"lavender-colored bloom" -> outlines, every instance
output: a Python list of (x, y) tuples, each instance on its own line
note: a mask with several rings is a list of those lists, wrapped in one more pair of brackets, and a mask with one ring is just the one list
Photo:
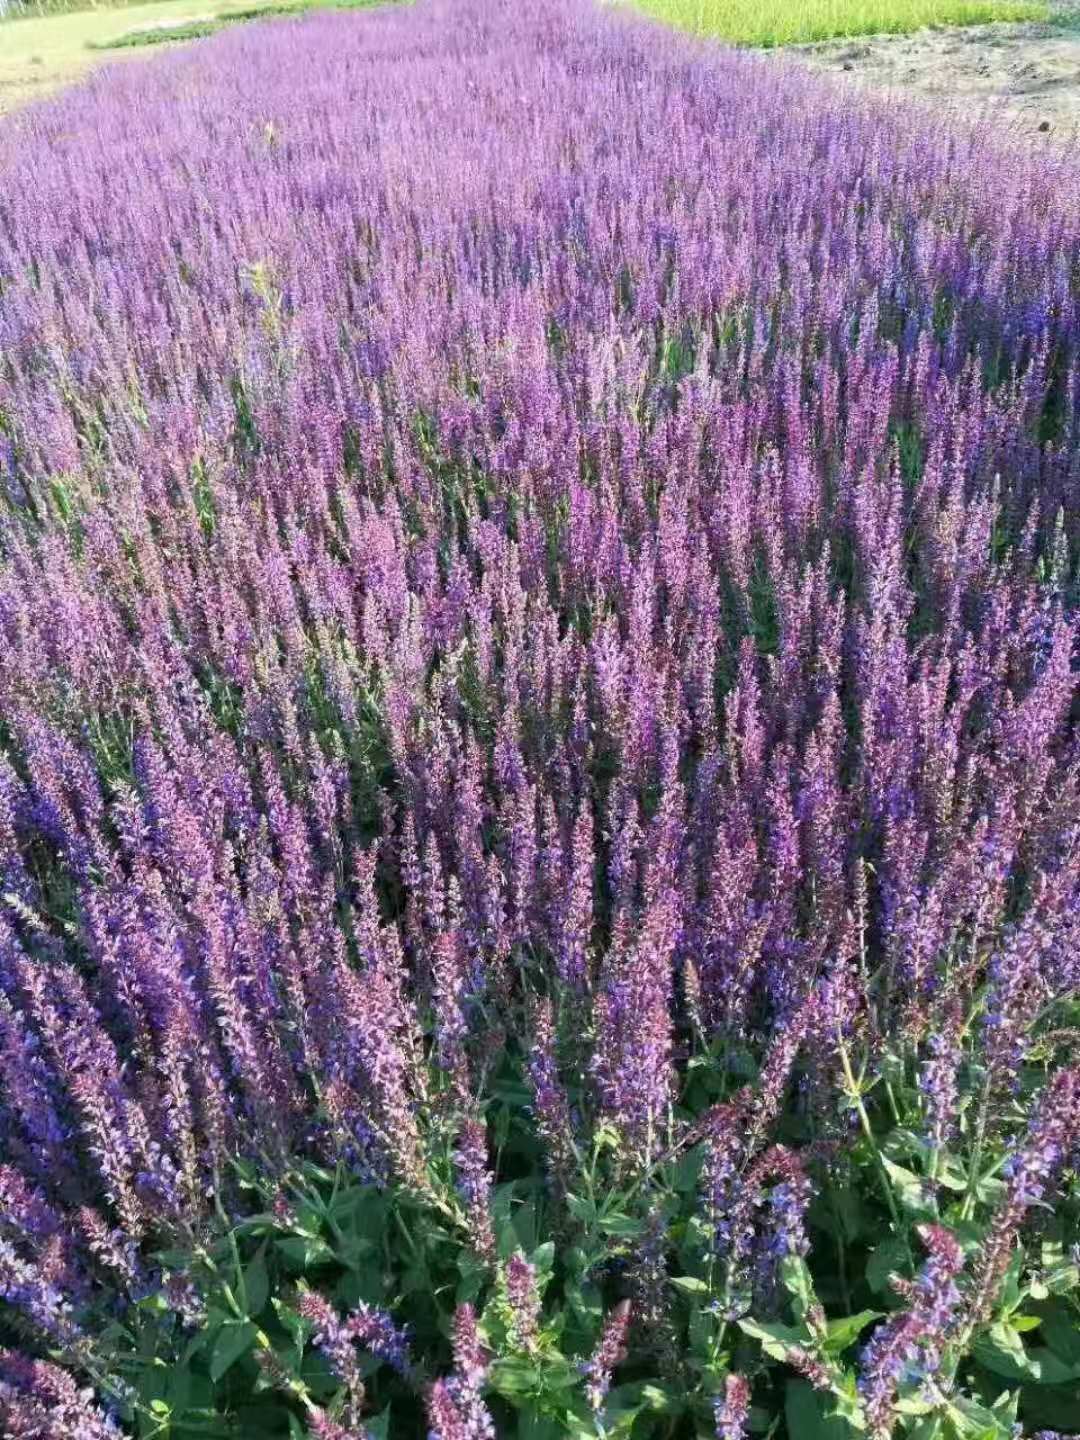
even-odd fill
[(629, 1278), (634, 1316), (638, 1324), (647, 1331), (657, 1352), (667, 1364), (678, 1348), (671, 1316), (669, 1276), (667, 1260), (668, 1222), (663, 1209), (656, 1204), (647, 1215), (642, 1235), (636, 1246), (629, 1265)]
[(472, 1391), (479, 1392), (486, 1378), (491, 1360), (479, 1334), (475, 1310), (471, 1304), (463, 1303), (456, 1308), (453, 1322), (452, 1341), (455, 1370), (462, 1384)]
[(427, 1394), (427, 1408), (430, 1427), (428, 1440), (495, 1440), (494, 1422), (482, 1399), (482, 1390), (489, 1367), (489, 1358), (479, 1336), (475, 1313), (471, 1304), (462, 1304), (455, 1311), (452, 1336), (455, 1371), (450, 1377), (436, 1381)]
[(490, 1207), (492, 1177), (488, 1168), (487, 1137), (483, 1122), (469, 1118), (462, 1124), (454, 1151), (454, 1162), (458, 1189), (465, 1207), (471, 1242), (478, 1255), (486, 1261), (494, 1258), (495, 1240)]
[(727, 1282), (729, 1313), (734, 1316), (748, 1310), (754, 1301), (766, 1312), (774, 1308), (783, 1258), (804, 1255), (808, 1249), (804, 1218), (811, 1198), (811, 1186), (799, 1155), (778, 1144), (764, 1151), (740, 1176), (731, 1206), (728, 1225)]
[(590, 1359), (582, 1365), (587, 1399), (592, 1409), (597, 1412), (601, 1411), (612, 1382), (613, 1372), (626, 1356), (632, 1317), (632, 1305), (628, 1299), (618, 1303), (606, 1317), (598, 1344)]
[(735, 1196), (735, 1187), (746, 1143), (744, 1114), (741, 1106), (733, 1103), (717, 1107), (706, 1117), (705, 1160), (702, 1175), (705, 1210), (713, 1233), (715, 1250), (720, 1257), (727, 1255), (732, 1242), (731, 1213)]
[(931, 1031), (926, 1040), (927, 1057), (918, 1076), (925, 1118), (925, 1135), (933, 1150), (940, 1151), (950, 1142), (955, 1128), (959, 1097), (960, 1035), (962, 1012), (955, 1006), (942, 1027)]
[(1029, 1124), (1025, 1138), (1013, 1148), (1002, 1170), (1006, 1177), (1006, 1194), (992, 1221), (976, 1263), (969, 1313), (973, 1324), (988, 1319), (1003, 1281), (1020, 1228), (1030, 1208), (1044, 1203), (1050, 1189), (1080, 1135), (1080, 1067), (1073, 1067), (1058, 1072), (1051, 1080)]
[(568, 1096), (559, 1074), (552, 1007), (546, 999), (537, 1004), (534, 1037), (529, 1060), (529, 1077), (532, 1085), (537, 1128), (546, 1148), (548, 1171), (553, 1186), (557, 1192), (564, 1192), (569, 1187), (574, 1151), (574, 1138)]
[[(766, 1295), (782, 1259), (805, 1249), (803, 1173), (767, 1169), (786, 1108), (829, 1144), (836, 1138), (839, 1045), (862, 1065), (868, 1106), (881, 1104), (883, 1056), (912, 1055), (928, 1144), (945, 1149), (968, 1076), (986, 1079), (971, 1120), (989, 1162), (1029, 1112), (972, 1285), (972, 1324), (987, 1316), (1021, 1229), (1076, 1149), (1070, 1069), (1028, 1104), (1018, 1083), (1036, 1022), (1080, 985), (1080, 787), (1076, 769), (1077, 539), (1080, 534), (1080, 180), (1066, 150), (1026, 150), (871, 99), (840, 107), (827, 79), (699, 43), (584, 0), (427, 0), (358, 17), (320, 13), (298, 26), (234, 27), (192, 55), (181, 50), (45, 101), (0, 133), (0, 1288), (45, 1342), (63, 1344), (84, 1300), (146, 1284), (160, 1235), (206, 1233), (237, 1157), (273, 1176), (312, 1159), (446, 1211), (444, 1138), (456, 1124), (452, 1179), (474, 1249), (495, 1268), (491, 1198), (502, 1065), (527, 1056), (533, 1124), (561, 1202), (597, 1119), (620, 1136), (601, 1163), (648, 1188), (688, 1138), (705, 1142), (701, 1213), (736, 1307)], [(652, 1333), (666, 1250), (659, 1224), (629, 1259), (626, 1286)], [(677, 1099), (757, 1068), (761, 1079), (725, 1113), (682, 1119)], [(930, 1337), (915, 1327), (881, 1342), (874, 1382), (886, 1394), (907, 1343), (925, 1363)], [(368, 1316), (366, 1343), (396, 1359), (399, 1335)], [(167, 1280), (178, 1314), (195, 1317), (199, 1302)]]
[(961, 1299), (955, 1280), (964, 1264), (961, 1248), (951, 1233), (939, 1226), (924, 1226), (920, 1233), (930, 1256), (914, 1282), (904, 1289), (907, 1307), (877, 1328), (861, 1355), (859, 1388), (870, 1430), (876, 1435), (890, 1435), (897, 1419), (895, 1404), (900, 1386), (932, 1376), (940, 1364), (941, 1350), (950, 1335)]
[(4, 1434), (14, 1440), (46, 1437), (50, 1440), (118, 1440), (122, 1433), (116, 1422), (96, 1404), (92, 1390), (80, 1388), (73, 1376), (52, 1363), (22, 1356), (10, 1351), (0, 1351), (0, 1422)]
[(315, 1292), (302, 1293), (297, 1302), (298, 1312), (313, 1325), (313, 1341), (326, 1355), (336, 1376), (353, 1391), (361, 1394), (362, 1386), (356, 1351), (357, 1345), (403, 1374), (407, 1374), (411, 1367), (407, 1329), (397, 1326), (387, 1313), (361, 1301), (343, 1321), (330, 1304)]
[(672, 1098), (673, 1076), (671, 1063), (672, 1035), (671, 1005), (673, 986), (672, 958), (675, 936), (675, 919), (670, 896), (665, 896), (648, 910), (636, 943), (624, 951), (617, 943), (609, 950), (596, 999), (597, 1040), (593, 1066), (601, 1107), (624, 1137), (628, 1158), (647, 1165), (658, 1149)]
[(10, 1241), (0, 1237), (0, 1297), (21, 1314), (36, 1332), (53, 1344), (69, 1344), (79, 1333), (73, 1307), (60, 1282), (62, 1276), (56, 1276), (44, 1255), (28, 1259), (21, 1255)]
[(811, 1199), (812, 1189), (810, 1182), (797, 1158), (792, 1155), (788, 1164), (784, 1166), (779, 1179), (769, 1190), (764, 1225), (767, 1247), (770, 1253), (779, 1258), (787, 1256), (805, 1256), (809, 1248), (805, 1225), (806, 1211)]
[(369, 1432), (359, 1423), (341, 1424), (325, 1411), (316, 1409), (308, 1413), (307, 1418), (308, 1431), (315, 1440), (366, 1440)]
[(98, 1262), (109, 1270), (114, 1278), (130, 1291), (141, 1282), (141, 1271), (134, 1242), (120, 1231), (109, 1228), (97, 1213), (88, 1207), (83, 1207), (78, 1216), (78, 1223), (88, 1249)]
[(504, 1279), (507, 1301), (511, 1312), (514, 1332), (518, 1344), (525, 1350), (534, 1350), (538, 1341), (538, 1330), (541, 1304), (535, 1267), (528, 1262), (520, 1252), (516, 1252), (505, 1264)]
[(749, 1418), (750, 1390), (749, 1382), (741, 1374), (731, 1373), (726, 1378), (724, 1395), (716, 1397), (714, 1403), (715, 1433), (718, 1440), (745, 1440), (747, 1423)]
[(315, 1345), (325, 1356), (333, 1374), (346, 1388), (351, 1398), (362, 1397), (364, 1392), (362, 1372), (350, 1324), (340, 1318), (332, 1305), (316, 1292), (308, 1291), (300, 1295), (296, 1303), (297, 1312), (313, 1326), (312, 1338)]
[(428, 1440), (494, 1440), (496, 1432), (490, 1415), (480, 1401), (471, 1395), (456, 1393), (451, 1381), (439, 1380), (433, 1384), (427, 1395)]
[(184, 1326), (189, 1329), (195, 1329), (202, 1325), (206, 1317), (206, 1305), (204, 1299), (190, 1276), (175, 1272), (162, 1275), (162, 1291), (168, 1305), (180, 1318)]
[(407, 1327), (399, 1327), (387, 1313), (360, 1301), (347, 1318), (346, 1324), (352, 1340), (404, 1375), (409, 1373), (411, 1365)]

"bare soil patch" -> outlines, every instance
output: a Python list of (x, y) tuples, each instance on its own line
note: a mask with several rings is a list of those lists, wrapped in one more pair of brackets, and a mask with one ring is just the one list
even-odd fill
[(1080, 140), (1080, 7), (1072, 0), (1068, 5), (1057, 5), (1049, 23), (992, 24), (961, 29), (928, 30), (901, 36), (888, 35), (833, 41), (798, 48), (794, 53), (814, 65), (849, 74), (854, 82), (882, 86), (905, 93), (933, 97), (964, 113), (991, 115), (1016, 131)]

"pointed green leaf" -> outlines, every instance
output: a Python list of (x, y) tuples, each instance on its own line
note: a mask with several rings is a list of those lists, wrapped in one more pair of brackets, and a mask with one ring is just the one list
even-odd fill
[(748, 1319), (742, 1319), (737, 1322), (740, 1329), (750, 1337), (758, 1340), (767, 1354), (776, 1360), (784, 1361), (791, 1347), (804, 1345), (809, 1337), (804, 1329), (791, 1327), (776, 1323), (763, 1323)]
[(254, 1343), (258, 1328), (249, 1321), (241, 1323), (233, 1323), (223, 1326), (217, 1338), (210, 1363), (210, 1374), (215, 1383), (245, 1354), (249, 1351)]
[(785, 1415), (788, 1434), (801, 1440), (852, 1440), (857, 1432), (841, 1417), (830, 1412), (831, 1402), (829, 1398), (817, 1391), (807, 1381), (791, 1379), (787, 1383), (785, 1389)]
[(855, 1341), (866, 1327), (876, 1319), (881, 1318), (882, 1312), (865, 1310), (853, 1315), (828, 1321), (825, 1349), (831, 1354), (839, 1354)]
[(266, 1305), (269, 1291), (269, 1278), (265, 1258), (265, 1244), (244, 1270), (244, 1290), (247, 1302), (248, 1315), (257, 1316)]
[(804, 1259), (800, 1256), (787, 1255), (783, 1258), (780, 1268), (783, 1284), (792, 1301), (796, 1316), (801, 1321), (805, 1321), (817, 1303), (810, 1271)]
[(902, 1273), (907, 1264), (907, 1247), (899, 1237), (890, 1237), (879, 1244), (870, 1257), (866, 1267), (866, 1281), (872, 1291), (880, 1293), (889, 1289), (889, 1276), (896, 1272)]
[(709, 1295), (709, 1288), (705, 1280), (698, 1277), (688, 1275), (684, 1276), (671, 1277), (670, 1282), (673, 1287), (688, 1295), (699, 1297), (705, 1297)]
[(932, 1217), (935, 1213), (935, 1206), (929, 1188), (921, 1178), (911, 1170), (897, 1164), (883, 1155), (882, 1162), (892, 1183), (892, 1188), (902, 1207), (914, 1216), (921, 1218)]

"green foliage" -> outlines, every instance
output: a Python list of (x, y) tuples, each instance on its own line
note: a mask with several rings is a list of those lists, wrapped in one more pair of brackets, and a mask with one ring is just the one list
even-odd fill
[(141, 48), (208, 37), (231, 25), (256, 20), (297, 15), (313, 9), (351, 10), (369, 8), (380, 3), (392, 3), (392, 0), (282, 0), (278, 3), (271, 2), (230, 10), (205, 18), (135, 29), (115, 37), (89, 42), (89, 49), (105, 50)]
[(770, 0), (765, 5), (748, 0), (636, 0), (643, 11), (699, 34), (715, 34), (745, 45), (772, 46), (813, 42), (836, 37), (908, 32), (929, 26), (968, 25), (1007, 20), (1045, 19), (1049, 12), (1045, 5), (1024, 0), (802, 0), (797, 5), (788, 0)]
[[(100, 1325), (93, 1375), (139, 1436), (303, 1437), (315, 1408), (346, 1420), (351, 1397), (302, 1312), (306, 1291), (320, 1294), (341, 1318), (363, 1305), (377, 1307), (410, 1333), (411, 1362), (405, 1373), (359, 1347), (367, 1431), (391, 1440), (424, 1434), (427, 1389), (455, 1365), (450, 1339), (456, 1307), (472, 1304), (490, 1360), (484, 1395), (500, 1435), (522, 1440), (561, 1436), (678, 1440), (712, 1434), (712, 1403), (734, 1371), (753, 1385), (753, 1428), (790, 1440), (841, 1440), (870, 1435), (860, 1381), (867, 1341), (904, 1314), (925, 1259), (927, 1224), (955, 1240), (963, 1257), (958, 1315), (942, 1335), (933, 1372), (913, 1360), (897, 1382), (893, 1434), (909, 1440), (1012, 1440), (1014, 1426), (1066, 1425), (1080, 1381), (1080, 1208), (1074, 1185), (1052, 1218), (1015, 1237), (1007, 1272), (984, 1313), (971, 1307), (978, 1265), (1003, 1203), (1002, 1156), (980, 1148), (978, 1106), (963, 1104), (956, 1144), (936, 1153), (919, 1135), (920, 1092), (906, 1065), (886, 1064), (892, 1095), (887, 1107), (879, 1084), (864, 1092), (858, 1056), (848, 1057), (853, 1112), (867, 1123), (853, 1144), (818, 1173), (805, 1251), (780, 1258), (774, 1297), (744, 1295), (714, 1244), (702, 1176), (708, 1148), (692, 1125), (643, 1167), (630, 1163), (619, 1132), (598, 1122), (577, 1155), (573, 1188), (561, 1192), (546, 1181), (516, 1059), (504, 1056), (491, 1083), (487, 1122), (499, 1145), (491, 1208), (496, 1254), (487, 1260), (472, 1249), (469, 1217), (452, 1182), (448, 1136), (437, 1125), (428, 1137), (429, 1171), (422, 1184), (374, 1184), (340, 1163), (333, 1172), (309, 1162), (277, 1171), (239, 1162), (224, 1180), (205, 1236), (172, 1236), (152, 1258), (154, 1285), (116, 1321)], [(641, 1295), (642, 1260), (654, 1220), (662, 1233), (660, 1287), (644, 1309), (600, 1413), (588, 1403), (583, 1371), (618, 1300)], [(707, 1095), (730, 1097), (756, 1068), (745, 1059), (706, 1051), (689, 1068), (683, 1127)], [(515, 1255), (532, 1265), (540, 1309), (534, 1336), (523, 1342), (508, 1296), (505, 1265)], [(196, 1295), (197, 1324), (185, 1325), (163, 1277), (187, 1277)]]

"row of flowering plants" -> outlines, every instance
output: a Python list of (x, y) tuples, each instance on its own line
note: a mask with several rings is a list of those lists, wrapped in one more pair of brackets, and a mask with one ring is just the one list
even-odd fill
[(1074, 160), (837, 91), (797, 69), (711, 49), (587, 0), (419, 0), (409, 8), (247, 27), (143, 66), (122, 67), (0, 126), (0, 1432), (15, 1439), (578, 1440), (1003, 1440), (1080, 1432), (1080, 621), (1080, 184)]

